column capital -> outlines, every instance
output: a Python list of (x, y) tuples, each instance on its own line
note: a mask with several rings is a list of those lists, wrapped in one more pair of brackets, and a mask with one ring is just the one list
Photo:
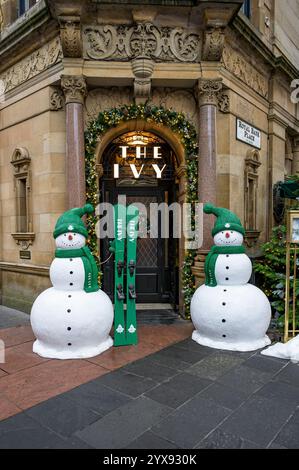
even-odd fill
[(66, 104), (71, 103), (78, 103), (83, 104), (85, 98), (87, 94), (87, 87), (86, 82), (83, 76), (63, 75), (61, 78), (61, 87), (65, 95)]
[(217, 106), (218, 102), (218, 94), (222, 89), (222, 79), (204, 79), (202, 78), (198, 80), (198, 92), (199, 106), (210, 105)]

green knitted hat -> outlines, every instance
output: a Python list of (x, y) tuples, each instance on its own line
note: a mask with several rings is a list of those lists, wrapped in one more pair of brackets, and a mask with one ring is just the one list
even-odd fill
[(81, 217), (85, 214), (90, 214), (95, 211), (91, 204), (87, 204), (81, 208), (74, 208), (67, 211), (59, 217), (56, 223), (55, 229), (53, 233), (55, 239), (60, 235), (64, 233), (71, 232), (82, 234), (86, 238), (88, 237), (88, 233), (83, 221), (82, 222)]
[(224, 231), (231, 230), (236, 231), (240, 233), (244, 236), (245, 235), (245, 231), (242, 225), (240, 220), (234, 213), (229, 210), (225, 208), (216, 208), (213, 204), (207, 203), (204, 207), (204, 212), (207, 214), (214, 214), (217, 218), (214, 227), (212, 231), (213, 238), (217, 233)]

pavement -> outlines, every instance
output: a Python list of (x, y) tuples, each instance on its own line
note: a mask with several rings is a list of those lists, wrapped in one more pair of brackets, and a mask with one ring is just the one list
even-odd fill
[(0, 418), (0, 448), (38, 448), (171, 449), (299, 449), (299, 365), (282, 360), (263, 356), (259, 352), (239, 353), (215, 350), (200, 346), (190, 339), (192, 325), (185, 321), (177, 324), (157, 326), (143, 325), (139, 327), (140, 341), (138, 347), (113, 348), (101, 355), (89, 360), (67, 361), (48, 360), (40, 358), (31, 352), (33, 338), (29, 325), (0, 330), (0, 337), (7, 341), (7, 353), (6, 362), (0, 365)]

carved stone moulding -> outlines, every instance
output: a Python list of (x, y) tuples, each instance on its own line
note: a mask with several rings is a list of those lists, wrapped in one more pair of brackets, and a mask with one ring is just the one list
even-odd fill
[(201, 106), (208, 105), (212, 105), (217, 106), (218, 102), (218, 95), (222, 88), (222, 79), (198, 79), (198, 91), (199, 105)]
[(81, 28), (80, 17), (76, 16), (59, 16), (60, 32), (62, 48), (64, 57), (68, 57), (77, 58), (82, 56), (82, 41)]
[(39, 74), (62, 60), (62, 51), (60, 38), (55, 38), (53, 40), (34, 52), (24, 59), (0, 75), (0, 80), (3, 84), (3, 92), (6, 93)]
[(151, 102), (157, 106), (161, 106), (168, 109), (169, 108), (175, 109), (178, 112), (182, 112), (191, 123), (198, 129), (199, 124), (198, 119), (198, 106), (196, 100), (195, 95), (192, 89), (179, 89), (168, 87), (153, 87), (152, 93)]
[(14, 151), (12, 155), (11, 164), (13, 165), (15, 174), (17, 175), (26, 174), (28, 173), (29, 167), (31, 160), (28, 150), (24, 147), (19, 147), (14, 150)]
[(87, 89), (86, 82), (83, 76), (63, 75), (61, 78), (61, 87), (65, 95), (65, 100), (66, 104), (71, 103), (78, 103), (83, 104), (85, 98), (87, 94)]
[(90, 121), (94, 119), (98, 116), (99, 112), (112, 108), (131, 103), (132, 101), (132, 89), (129, 87), (103, 87), (89, 91), (87, 97), (85, 101), (85, 125), (87, 126)]
[(266, 77), (259, 72), (238, 52), (233, 49), (230, 45), (226, 44), (223, 51), (222, 61), (225, 68), (235, 76), (241, 80), (246, 84), (252, 89), (265, 98), (268, 98), (268, 81)]
[(62, 88), (54, 87), (53, 86), (50, 97), (50, 109), (53, 111), (57, 111), (63, 108), (64, 104), (64, 95), (62, 90), (60, 89)]
[(217, 61), (221, 60), (222, 55), (224, 46), (225, 38), (225, 31), (223, 27), (213, 27), (207, 29), (204, 34), (204, 43), (203, 48), (202, 59), (206, 61)]
[(133, 73), (135, 77), (134, 84), (134, 95), (138, 102), (139, 103), (145, 101), (150, 97), (151, 89), (151, 79), (155, 64), (153, 60), (149, 58), (145, 57), (136, 57), (131, 61), (132, 69)]
[(83, 54), (84, 58), (98, 60), (125, 60), (132, 59), (136, 57), (146, 57), (151, 58), (156, 61), (187, 62), (198, 62), (200, 59), (201, 43), (202, 45), (201, 35), (195, 32), (181, 28), (157, 27), (151, 23), (138, 23), (132, 26), (124, 25), (96, 25), (83, 27)]
[(229, 113), (230, 111), (230, 98), (228, 93), (224, 91), (220, 91), (217, 95), (217, 98), (218, 110), (223, 113)]
[(35, 233), (31, 232), (27, 232), (25, 233), (13, 233), (11, 234), (14, 239), (16, 242), (16, 244), (21, 246), (22, 250), (28, 250), (29, 246), (31, 246), (32, 245), (35, 238)]

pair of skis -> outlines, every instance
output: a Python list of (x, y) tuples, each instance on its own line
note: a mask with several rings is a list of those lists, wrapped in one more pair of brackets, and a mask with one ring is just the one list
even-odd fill
[[(114, 215), (115, 237), (112, 250), (115, 254), (114, 267), (115, 274), (114, 299), (114, 308), (115, 312), (114, 321), (114, 346), (134, 345), (137, 344), (136, 299), (136, 257), (137, 245), (138, 223), (138, 210), (135, 206), (131, 205), (127, 207), (118, 203), (114, 208)], [(124, 284), (125, 276), (126, 271), (126, 289)], [(126, 313), (123, 307), (126, 300)], [(126, 258), (125, 255), (125, 240), (126, 242)]]

